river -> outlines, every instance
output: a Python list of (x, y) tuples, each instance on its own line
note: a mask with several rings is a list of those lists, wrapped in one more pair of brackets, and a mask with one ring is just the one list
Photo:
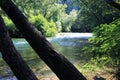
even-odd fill
[[(81, 49), (83, 49), (81, 48), (88, 44), (88, 38), (92, 37), (92, 34), (90, 33), (60, 33), (56, 36), (58, 37), (47, 38), (50, 43), (54, 46), (57, 51), (63, 55), (70, 61), (75, 65), (80, 64), (78, 63), (80, 60), (80, 56), (82, 53)], [(51, 77), (55, 78), (55, 75), (46, 65), (37, 55), (27, 42), (25, 39), (13, 39), (13, 42), (16, 48), (25, 60), (27, 63), (31, 68), (36, 75), (41, 78)], [(2, 56), (0, 53), (0, 80), (16, 80), (16, 79), (6, 63), (2, 60)], [(57, 80), (57, 78), (55, 79)]]

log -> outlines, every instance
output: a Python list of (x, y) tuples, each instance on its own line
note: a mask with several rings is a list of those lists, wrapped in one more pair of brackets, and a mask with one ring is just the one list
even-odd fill
[(12, 41), (10, 37), (7, 29), (5, 25), (1, 16), (0, 17), (0, 51), (2, 54), (2, 56), (5, 61), (9, 66), (13, 72), (15, 76), (16, 76), (18, 80), (38, 80), (32, 71), (28, 66), (24, 60), (23, 60), (21, 56), (17, 51), (14, 46)]
[(36, 52), (41, 59), (45, 62), (58, 77), (61, 80), (86, 80), (86, 78), (76, 69), (72, 63), (68, 61), (65, 57), (58, 53), (53, 47), (46, 39), (41, 33), (41, 32), (38, 31), (28, 20), (17, 7), (11, 0), (1, 0), (0, 3), (1, 8), (3, 9), (13, 22), (19, 30), (23, 35), (24, 37), (28, 42), (31, 46)]

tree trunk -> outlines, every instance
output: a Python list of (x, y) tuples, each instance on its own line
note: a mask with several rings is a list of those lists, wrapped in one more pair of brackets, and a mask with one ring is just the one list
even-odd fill
[(28, 20), (21, 12), (11, 0), (1, 0), (0, 3), (2, 8), (12, 20), (16, 26), (18, 28), (25, 38), (29, 43), (31, 46), (41, 58), (52, 70), (58, 77), (61, 80), (86, 80), (86, 79), (73, 65), (73, 64), (68, 61), (65, 57), (61, 55), (57, 52), (55, 50), (52, 46), (37, 29), (34, 27), (32, 25)]
[(34, 74), (32, 72), (28, 66), (17, 51), (14, 46), (8, 32), (6, 27), (1, 16), (0, 17), (0, 50), (2, 54), (3, 58), (12, 70), (15, 75), (18, 79), (19, 80), (38, 80)]

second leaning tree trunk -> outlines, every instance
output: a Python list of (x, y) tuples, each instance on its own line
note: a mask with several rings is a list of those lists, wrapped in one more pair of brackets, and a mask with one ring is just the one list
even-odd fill
[(7, 29), (5, 25), (1, 16), (0, 17), (0, 51), (2, 54), (2, 56), (5, 61), (9, 66), (13, 72), (15, 76), (16, 76), (18, 80), (38, 80), (34, 74), (23, 59), (22, 58), (21, 56), (17, 51), (14, 46), (12, 41), (10, 37)]
[(28, 20), (16, 6), (11, 0), (0, 0), (0, 5), (3, 10), (4, 10), (14, 23), (16, 26), (18, 28), (25, 38), (29, 43), (31, 46), (41, 58), (52, 70), (58, 77), (61, 80), (86, 80), (86, 79), (73, 65), (73, 64), (68, 61), (65, 57), (61, 55), (57, 52), (55, 50), (51, 45), (43, 36), (36, 28), (32, 26), (32, 25)]

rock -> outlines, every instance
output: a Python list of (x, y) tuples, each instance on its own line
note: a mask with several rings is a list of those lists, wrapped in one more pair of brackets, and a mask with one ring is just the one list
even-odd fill
[(95, 76), (94, 79), (95, 80), (107, 80), (104, 78)]

